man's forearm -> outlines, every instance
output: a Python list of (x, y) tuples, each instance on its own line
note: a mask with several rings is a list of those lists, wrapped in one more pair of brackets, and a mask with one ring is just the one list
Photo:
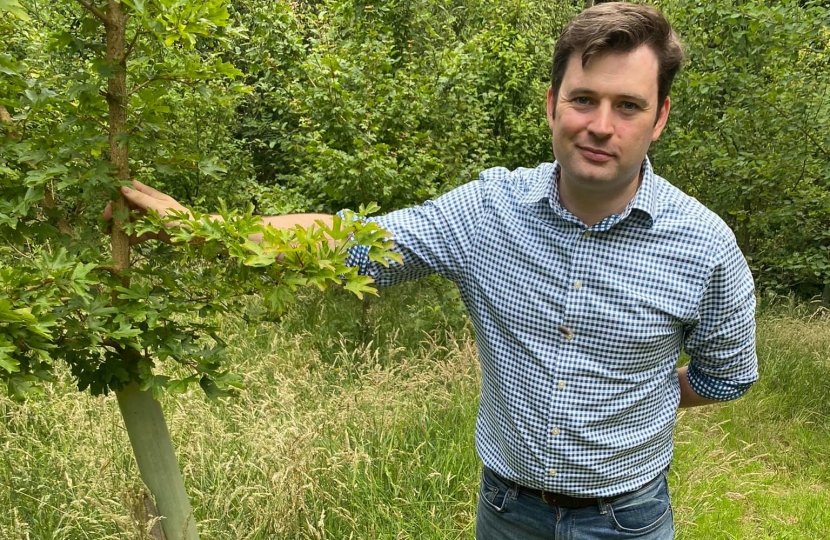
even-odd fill
[(688, 365), (677, 369), (677, 372), (680, 385), (681, 394), (679, 407), (683, 408), (692, 407), (716, 403), (719, 401), (706, 398), (701, 396), (694, 391), (691, 386), (688, 379)]
[(278, 229), (292, 228), (298, 225), (304, 228), (308, 228), (318, 220), (323, 222), (329, 227), (332, 223), (332, 215), (326, 214), (308, 213), (306, 214), (294, 214), (275, 216), (267, 216), (262, 218), (264, 223)]
[[(323, 222), (328, 226), (332, 226), (332, 215), (326, 214), (309, 213), (305, 214), (294, 214), (275, 216), (262, 216), (263, 223), (277, 229), (288, 229), (299, 225), (304, 228), (308, 228), (318, 220)], [(262, 241), (262, 234), (249, 235), (249, 239), (258, 243)], [(222, 220), (221, 216), (217, 214), (212, 214), (211, 218), (215, 220)]]
[[(168, 216), (172, 212), (181, 212), (192, 216), (191, 211), (171, 197), (149, 186), (134, 180), (131, 187), (123, 185), (120, 190), (130, 209), (137, 211), (140, 216), (149, 211), (155, 211), (162, 217)], [(278, 229), (288, 229), (299, 225), (304, 228), (308, 228), (318, 220), (323, 221), (326, 225), (331, 226), (333, 217), (327, 214), (295, 214), (280, 216), (270, 216), (262, 218), (264, 223)], [(135, 244), (151, 239), (155, 239), (170, 243), (171, 239), (165, 230), (158, 233), (148, 233), (139, 237), (132, 237), (131, 242)], [(111, 220), (113, 216), (113, 206), (110, 202), (104, 210), (102, 217), (106, 220)], [(262, 234), (250, 235), (251, 241), (262, 242)], [(221, 216), (214, 214), (209, 217), (214, 220), (222, 220)]]
[[(332, 226), (332, 216), (328, 214), (293, 214), (277, 216), (267, 216), (262, 218), (264, 224), (268, 225), (276, 229), (288, 229), (296, 226), (300, 226), (304, 228), (308, 228), (318, 220), (323, 222), (328, 226)], [(251, 240), (258, 242), (262, 242), (262, 234), (250, 235)]]

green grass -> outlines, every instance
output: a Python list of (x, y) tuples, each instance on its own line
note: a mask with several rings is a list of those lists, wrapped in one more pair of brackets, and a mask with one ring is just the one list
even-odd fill
[[(229, 318), (223, 321), (233, 360), (249, 388), (238, 400), (210, 403), (198, 391), (163, 402), (204, 538), (229, 539), (404, 539), (472, 539), (479, 464), (472, 445), (479, 379), (474, 343), (454, 297), (444, 286), (429, 282), (390, 290), (383, 298), (365, 304), (336, 294), (309, 296), (278, 324), (249, 325)], [(830, 386), (830, 326), (826, 317), (769, 311), (760, 317), (758, 332), (762, 379), (743, 400), (680, 412), (671, 480), (678, 539), (830, 539), (830, 437), (828, 393)], [(70, 384), (54, 384), (43, 395), (21, 405), (0, 398), (0, 539), (136, 539), (145, 537), (135, 517), (142, 490), (114, 398), (94, 398), (74, 392)]]

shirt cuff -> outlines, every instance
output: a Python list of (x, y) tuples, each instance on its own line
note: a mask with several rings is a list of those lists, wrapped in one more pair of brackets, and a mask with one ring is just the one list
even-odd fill
[(699, 396), (709, 399), (721, 401), (727, 401), (736, 399), (740, 397), (752, 386), (753, 382), (745, 383), (741, 383), (715, 378), (702, 373), (693, 364), (689, 364), (687, 373), (690, 386)]
[[(346, 266), (357, 267), (359, 274), (365, 274), (367, 266), (370, 261), (368, 256), (369, 250), (369, 246), (355, 245), (347, 250), (347, 257), (345, 261)], [(349, 210), (340, 210), (336, 215), (342, 219), (346, 219), (346, 212)]]

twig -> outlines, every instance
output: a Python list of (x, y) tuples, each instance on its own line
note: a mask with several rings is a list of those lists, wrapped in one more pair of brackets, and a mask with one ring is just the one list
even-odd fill
[[(79, 115), (79, 118), (87, 120), (95, 124), (106, 132), (110, 127), (99, 120), (91, 116), (85, 115)], [(106, 96), (106, 93), (101, 93), (105, 96)]]
[(122, 271), (112, 265), (100, 265), (96, 268), (108, 273), (114, 276), (119, 277), (122, 275)]
[(103, 23), (106, 25), (109, 24), (109, 20), (106, 14), (88, 0), (75, 0), (90, 12)]
[(138, 30), (136, 30), (136, 31), (133, 38), (127, 48), (125, 54), (125, 60), (129, 57), (134, 47), (139, 36), (145, 32)]
[(191, 80), (191, 79), (175, 77), (153, 77), (141, 83), (128, 92), (128, 96), (131, 96), (142, 89), (155, 82), (164, 81), (168, 81), (177, 82), (190, 85), (195, 84), (196, 81)]
[[(796, 127), (814, 144), (815, 148), (819, 150), (827, 159), (830, 159), (830, 153), (825, 149), (821, 145), (804, 126), (797, 124), (796, 123)], [(775, 110), (785, 118), (788, 116), (774, 103), (768, 102)]]

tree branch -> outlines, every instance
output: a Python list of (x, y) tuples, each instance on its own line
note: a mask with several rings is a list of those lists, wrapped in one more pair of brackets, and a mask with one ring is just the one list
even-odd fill
[(145, 32), (138, 30), (136, 30), (136, 31), (133, 38), (129, 44), (126, 50), (125, 55), (125, 60), (129, 57), (136, 43), (139, 36)]
[(75, 0), (102, 22), (106, 25), (109, 24), (109, 20), (106, 14), (97, 7), (89, 0)]
[(201, 81), (194, 80), (184, 77), (166, 76), (160, 77), (153, 77), (137, 85), (128, 92), (128, 96), (132, 96), (139, 91), (153, 83), (163, 81), (174, 82), (178, 82), (185, 85), (192, 86)]
[[(830, 152), (823, 147), (820, 142), (816, 140), (810, 132), (803, 126), (799, 124), (796, 124), (797, 129), (802, 132), (809, 141), (813, 143), (814, 147), (828, 159), (830, 159)], [(768, 102), (782, 117), (787, 118), (786, 113), (779, 108), (775, 103)]]

